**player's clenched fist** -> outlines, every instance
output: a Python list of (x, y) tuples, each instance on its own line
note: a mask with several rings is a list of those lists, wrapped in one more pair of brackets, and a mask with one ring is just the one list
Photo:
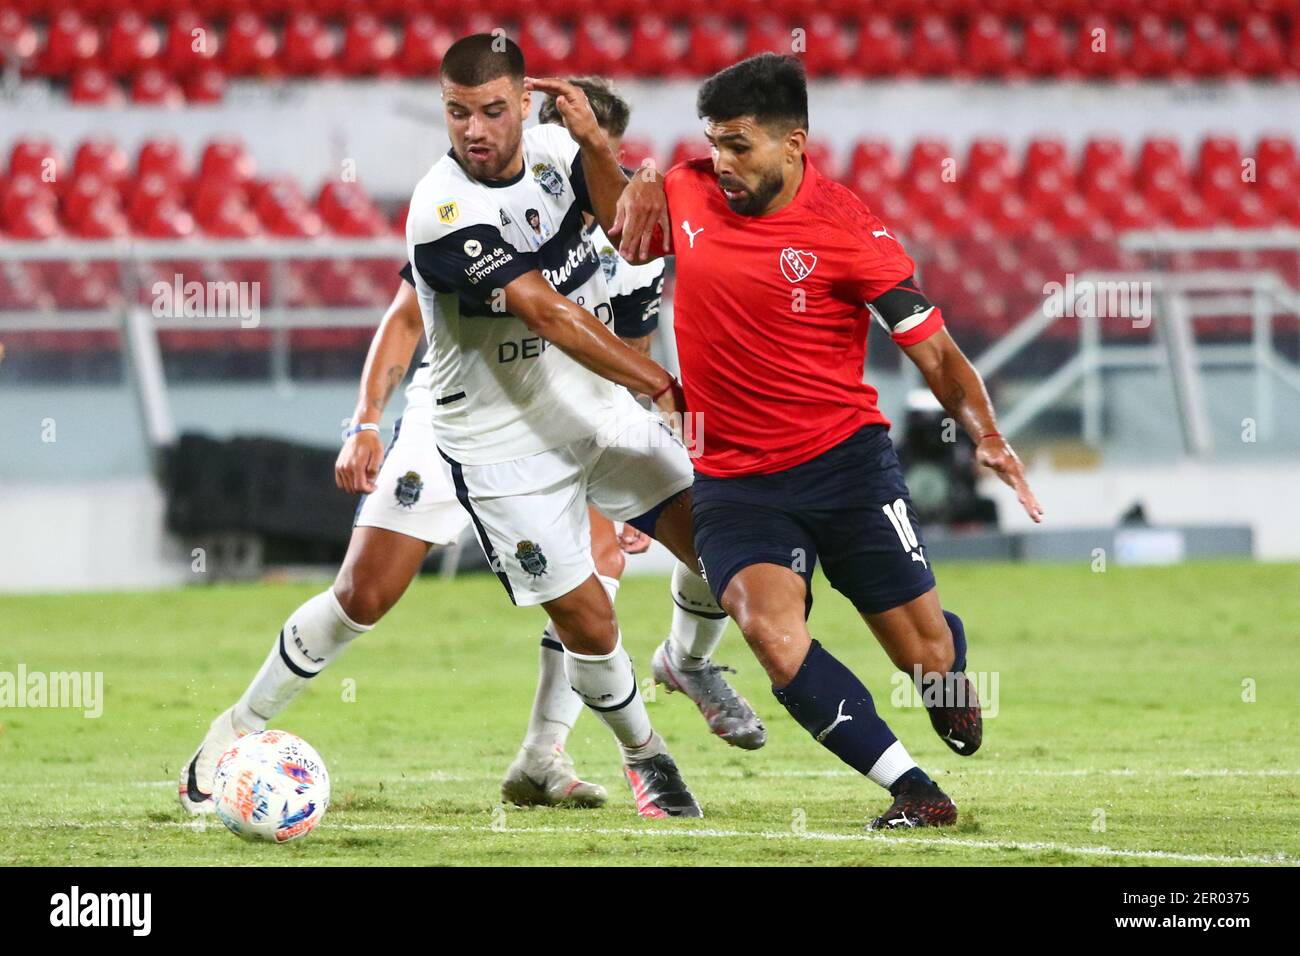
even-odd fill
[(620, 243), (619, 252), (624, 259), (634, 264), (640, 264), (671, 252), (671, 232), (666, 195), (662, 177), (648, 164), (635, 172), (619, 197), (615, 220), (608, 234)]
[(375, 489), (375, 481), (383, 461), (384, 452), (382, 443), (376, 431), (364, 430), (352, 435), (347, 439), (336, 460), (335, 473), (337, 486), (349, 494), (372, 493)]
[(1016, 491), (1019, 502), (1034, 522), (1041, 523), (1043, 516), (1043, 510), (1030, 488), (1025, 477), (1023, 465), (1018, 456), (1008, 443), (1000, 435), (991, 435), (981, 440), (976, 449), (976, 457), (979, 464), (994, 471), (1001, 480)]

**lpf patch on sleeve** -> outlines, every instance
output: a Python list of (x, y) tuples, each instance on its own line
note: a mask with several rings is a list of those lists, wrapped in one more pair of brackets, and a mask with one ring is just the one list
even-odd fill
[(441, 223), (448, 225), (453, 223), (458, 219), (459, 213), (458, 202), (451, 200), (438, 204), (437, 209), (438, 218)]

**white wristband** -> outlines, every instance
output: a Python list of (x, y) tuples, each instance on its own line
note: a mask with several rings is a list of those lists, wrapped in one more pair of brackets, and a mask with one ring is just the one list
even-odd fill
[(377, 423), (363, 422), (345, 430), (342, 435), (343, 442), (354, 435), (363, 431), (372, 431), (379, 433), (381, 429)]

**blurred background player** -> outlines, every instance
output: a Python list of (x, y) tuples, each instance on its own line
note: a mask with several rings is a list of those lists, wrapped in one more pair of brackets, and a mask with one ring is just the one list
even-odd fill
[[(726, 669), (710, 660), (726, 622), (725, 612), (717, 609), (701, 579), (679, 563), (673, 571), (672, 592), (675, 619), (669, 636), (652, 656), (652, 673), (656, 682), (670, 693), (681, 691), (696, 704), (715, 734), (741, 749), (758, 749), (766, 740), (766, 732), (747, 702), (733, 691), (723, 675)], [(648, 357), (659, 319), (664, 280), (664, 263), (661, 258), (637, 265), (623, 259), (593, 216), (584, 214), (589, 239), (599, 255), (614, 312), (614, 332), (627, 343)], [(568, 82), (582, 90), (615, 155), (621, 159), (622, 140), (630, 120), (630, 106), (607, 78), (590, 76), (569, 78)], [(563, 123), (554, 95), (547, 97), (538, 113), (541, 123)], [(636, 535), (635, 529), (625, 526), (625, 535)]]

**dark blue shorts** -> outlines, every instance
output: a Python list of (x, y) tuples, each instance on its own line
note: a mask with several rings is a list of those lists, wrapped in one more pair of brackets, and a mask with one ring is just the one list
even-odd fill
[(800, 574), (808, 587), (808, 610), (812, 601), (811, 580), (817, 560), (821, 559), (828, 581), (863, 613), (878, 613), (906, 603), (936, 586), (894, 447), (883, 425), (870, 425), (808, 462), (774, 474), (723, 478), (696, 475), (693, 490), (693, 515), (696, 547), (713, 594), (719, 601), (734, 575), (752, 564), (769, 563), (788, 567)]

